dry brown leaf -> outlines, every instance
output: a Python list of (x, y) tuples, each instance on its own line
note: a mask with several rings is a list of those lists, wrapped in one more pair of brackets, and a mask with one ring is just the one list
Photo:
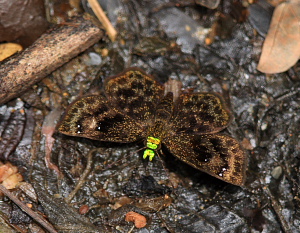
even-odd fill
[(283, 72), (287, 70), (291, 67), (298, 61), (300, 54), (300, 25), (299, 27), (300, 19), (300, 4), (299, 0), (292, 0), (292, 1), (280, 4), (275, 10), (272, 19), (269, 31), (264, 43), (259, 63), (257, 67), (258, 70), (265, 73), (278, 73)]
[(4, 164), (2, 163), (0, 163), (0, 181), (3, 186), (8, 189), (12, 189), (16, 187), (23, 179), (22, 175), (19, 173), (18, 172), (18, 168), (10, 163), (8, 162)]
[(136, 228), (142, 228), (146, 226), (147, 224), (147, 222), (146, 217), (145, 217), (142, 215), (132, 211), (126, 214), (125, 221), (130, 222), (134, 222)]
[(11, 175), (6, 179), (2, 182), (2, 184), (3, 186), (8, 189), (12, 189), (16, 187), (18, 184), (18, 183), (22, 181), (23, 179), (22, 175), (20, 173), (16, 173)]
[(5, 44), (0, 44), (0, 61), (4, 60), (5, 58), (9, 57), (15, 53), (22, 50), (22, 46), (18, 44), (14, 43), (3, 43)]
[(0, 182), (2, 182), (7, 179), (7, 178), (13, 174), (17, 173), (18, 172), (18, 168), (17, 167), (12, 165), (12, 164), (8, 162), (5, 164), (1, 164), (0, 167)]

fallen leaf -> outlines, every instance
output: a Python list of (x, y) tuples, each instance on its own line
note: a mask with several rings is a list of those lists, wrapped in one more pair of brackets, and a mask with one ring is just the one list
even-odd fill
[(23, 179), (22, 175), (20, 173), (16, 173), (14, 174), (13, 174), (6, 179), (2, 182), (2, 185), (8, 189), (12, 189), (16, 187), (18, 183), (22, 181)]
[(82, 205), (81, 207), (80, 205), (79, 212), (79, 213), (83, 215), (84, 214), (86, 214), (89, 210), (89, 206), (87, 205)]
[(287, 70), (291, 67), (298, 61), (300, 54), (300, 25), (299, 27), (300, 19), (300, 4), (299, 0), (291, 0), (293, 1), (283, 3), (276, 7), (274, 12), (269, 30), (263, 46), (262, 52), (259, 63), (257, 67), (258, 70), (265, 73), (278, 73), (283, 72)]
[(22, 175), (19, 173), (18, 172), (18, 168), (10, 163), (8, 162), (4, 164), (2, 163), (0, 163), (0, 182), (2, 182), (2, 185), (8, 189), (12, 189), (16, 187), (23, 179)]
[(145, 217), (142, 215), (132, 211), (131, 211), (126, 214), (125, 221), (130, 222), (134, 222), (136, 228), (142, 228), (146, 226), (147, 224), (147, 222), (146, 217)]
[(5, 180), (10, 176), (15, 173), (17, 173), (18, 169), (17, 167), (12, 165), (12, 164), (8, 162), (5, 164), (1, 164), (0, 169), (0, 182), (3, 182)]
[(5, 44), (0, 44), (0, 61), (1, 61), (9, 57), (15, 53), (22, 50), (22, 46), (18, 44), (14, 43), (3, 43)]

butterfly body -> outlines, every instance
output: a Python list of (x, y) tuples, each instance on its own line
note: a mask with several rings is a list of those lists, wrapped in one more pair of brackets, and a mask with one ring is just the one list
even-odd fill
[(174, 101), (173, 100), (173, 93), (170, 92), (169, 91), (157, 105), (153, 124), (148, 128), (146, 144), (146, 148), (144, 152), (143, 158), (145, 159), (148, 157), (151, 162), (154, 157), (157, 150), (161, 149), (161, 143), (163, 142), (164, 138), (170, 136), (168, 137), (172, 136), (166, 132), (170, 132), (170, 127), (173, 127), (172, 126), (169, 122), (173, 112)]
[(164, 94), (164, 87), (153, 78), (137, 68), (131, 68), (116, 76), (109, 78), (105, 81), (104, 95), (83, 97), (70, 105), (58, 127), (59, 131), (67, 135), (84, 137), (96, 140), (126, 143), (144, 139), (146, 148), (142, 157), (152, 159), (163, 143), (174, 156), (190, 165), (211, 175), (230, 183), (237, 185), (243, 185), (245, 176), (246, 162), (246, 157), (243, 150), (235, 139), (227, 135), (218, 133), (228, 126), (232, 118), (221, 97), (212, 93), (181, 93), (175, 101), (171, 92)]

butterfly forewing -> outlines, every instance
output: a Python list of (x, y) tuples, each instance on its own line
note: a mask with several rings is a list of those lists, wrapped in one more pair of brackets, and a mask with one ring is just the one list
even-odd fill
[(154, 78), (148, 75), (141, 70), (135, 68), (133, 69), (127, 70), (120, 74), (114, 77), (107, 79), (105, 86), (105, 92), (108, 99), (117, 109), (138, 122), (139, 123), (144, 126), (153, 121), (156, 107), (157, 104), (163, 96), (164, 89), (162, 85), (157, 82)]
[(171, 120), (173, 125), (174, 131), (179, 133), (198, 134), (215, 133), (220, 131), (226, 127), (230, 123), (231, 119), (231, 115), (229, 111), (223, 102), (223, 101), (218, 95), (210, 93), (192, 93), (190, 94), (181, 94), (176, 102), (176, 108), (173, 116)]
[(241, 186), (244, 184), (246, 160), (245, 153), (237, 141), (232, 137), (222, 134), (213, 134), (195, 135), (179, 134), (165, 139), (164, 143), (170, 152), (175, 156), (184, 162), (194, 167), (220, 179), (233, 184)]
[(88, 138), (96, 140), (116, 142), (132, 142), (144, 137), (145, 137), (143, 129), (132, 119), (111, 106), (108, 101), (104, 96), (86, 96), (72, 103), (68, 108), (61, 122), (58, 127), (58, 129), (61, 133), (72, 136), (76, 136)]

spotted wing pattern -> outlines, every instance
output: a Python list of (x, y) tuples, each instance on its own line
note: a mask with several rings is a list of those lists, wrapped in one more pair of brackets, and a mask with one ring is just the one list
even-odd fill
[(126, 143), (135, 141), (146, 136), (143, 129), (131, 118), (118, 111), (116, 108), (111, 107), (107, 99), (102, 96), (86, 96), (72, 103), (68, 108), (62, 120), (58, 126), (58, 131), (66, 135), (82, 137), (88, 138), (96, 140)]
[(146, 137), (147, 127), (154, 122), (154, 117), (156, 106), (163, 95), (164, 90), (163, 86), (152, 77), (148, 75), (142, 70), (135, 68), (131, 68), (116, 76), (106, 79), (104, 86), (105, 96), (89, 96), (80, 98), (69, 106), (64, 117), (58, 127), (59, 132), (67, 135), (84, 137), (96, 140), (127, 143)]
[(222, 98), (216, 94), (210, 93), (193, 93), (191, 94), (181, 94), (175, 104), (175, 109), (171, 118), (170, 123), (169, 132), (163, 141), (165, 145), (172, 154), (184, 162), (194, 167), (222, 180), (233, 184), (242, 186), (244, 182), (247, 159), (243, 150), (238, 142), (233, 137), (217, 133), (227, 127), (231, 120), (231, 115)]
[(218, 132), (227, 127), (231, 120), (231, 115), (229, 111), (225, 105), (221, 97), (216, 94), (210, 93), (193, 93), (191, 94), (181, 94), (178, 99), (176, 103), (176, 108), (174, 112), (173, 118), (171, 120), (173, 125), (174, 131), (179, 133), (196, 134), (201, 134), (214, 133)]
[(149, 125), (150, 122), (153, 122), (157, 103), (161, 100), (163, 96), (164, 90), (163, 86), (159, 83), (152, 77), (143, 72), (142, 70), (138, 69), (131, 68), (116, 76), (110, 78), (106, 80), (105, 85), (105, 92), (108, 99), (111, 104), (121, 112), (126, 115), (135, 120), (139, 123), (144, 126)]
[(164, 140), (164, 143), (170, 152), (179, 159), (195, 168), (196, 168), (222, 180), (236, 185), (243, 186), (245, 179), (245, 174), (247, 161), (243, 150), (237, 141), (232, 137), (222, 134), (207, 134), (197, 135), (177, 134)]

